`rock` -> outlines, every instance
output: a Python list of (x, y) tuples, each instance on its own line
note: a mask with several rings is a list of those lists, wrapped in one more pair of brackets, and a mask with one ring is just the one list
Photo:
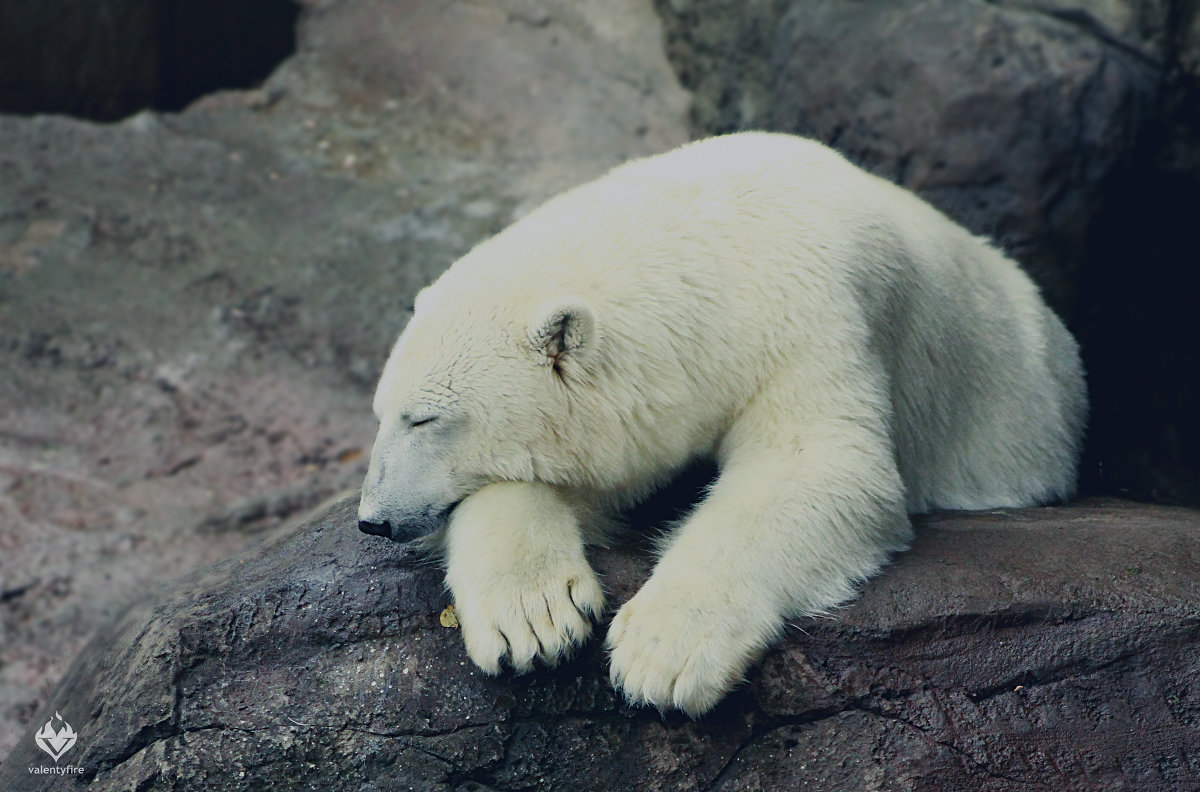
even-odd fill
[(557, 0), (478, 4), (407, 0), (309, 4), (302, 19), (298, 52), (257, 90), (210, 95), (180, 115), (145, 113), (105, 126), (61, 117), (0, 117), (0, 442), (0, 756), (4, 756), (95, 624), (144, 588), (236, 551), (250, 539), (361, 481), (374, 428), (369, 396), (388, 349), (408, 318), (413, 295), (457, 257), (547, 195), (635, 156), (684, 142), (687, 100), (664, 57), (653, 9), (641, 0), (589, 5)]
[[(159, 602), (138, 605), (83, 651), (34, 723), (59, 713), (79, 734), (69, 762), (85, 769), (79, 778), (34, 776), (27, 768), (51, 764), (26, 734), (0, 774), (3, 789), (239, 790), (249, 788), (476, 790), (526, 789), (581, 790), (914, 789), (1008, 790), (1034, 784), (1060, 790), (1109, 788), (1184, 789), (1200, 775), (1200, 516), (1191, 511), (1103, 500), (1072, 507), (939, 515), (921, 520), (916, 543), (833, 619), (800, 621), (747, 684), (700, 722), (629, 708), (613, 695), (596, 641), (563, 669), (486, 678), (468, 662), (457, 630), (442, 626), (442, 573), (403, 547), (356, 531), (354, 498), (347, 498), (275, 541), (202, 571)], [(629, 597), (648, 572), (649, 552), (637, 546), (597, 552), (594, 559), (617, 605)]]
[[(883, 8), (842, 0), (755, 4), (756, 13), (743, 14), (734, 2), (693, 3), (670, 28), (679, 39), (672, 51), (698, 94), (696, 123), (703, 129), (764, 127), (810, 134), (834, 146), (858, 163), (917, 192), (973, 230), (994, 237), (1029, 268), (1060, 312), (1070, 313), (1079, 255), (1101, 196), (1103, 181), (1128, 155), (1152, 105), (1161, 71), (1165, 4), (1105, 3), (1090, 11), (1075, 3), (971, 3), (907, 0)], [(719, 17), (699, 21), (712, 8)]]
[[(309, 0), (315, 8), (301, 27), (301, 53), (276, 76), (275, 85), (292, 85), (295, 77), (318, 75), (321, 87), (355, 106), (380, 108), (403, 122), (409, 147), (417, 135), (424, 155), (437, 151), (467, 161), (480, 159), (503, 172), (494, 176), (507, 198), (516, 198), (525, 208), (635, 156), (665, 150), (686, 140), (683, 121), (690, 103), (661, 51), (661, 26), (648, 1), (622, 0), (618, 6), (599, 2), (573, 3), (562, 0), (502, 0), (486, 3), (446, 3), (418, 0), (327, 5)], [(311, 87), (299, 89), (307, 101), (321, 101)]]
[(1200, 8), (1194, 3), (1055, 0), (1002, 0), (974, 3), (916, 0), (879, 4), (840, 0), (804, 1), (660, 0), (672, 63), (695, 96), (693, 122), (697, 134), (761, 127), (814, 135), (874, 171), (915, 191), (967, 227), (993, 238), (1026, 267), (1082, 343), (1095, 408), (1083, 473), (1084, 491), (1200, 505), (1200, 458), (1187, 449), (1200, 447), (1200, 420), (1192, 406), (1200, 392), (1200, 354), (1193, 340), (1200, 335), (1200, 293), (1190, 284), (1194, 255), (1187, 209), (1200, 201), (1200, 80)]

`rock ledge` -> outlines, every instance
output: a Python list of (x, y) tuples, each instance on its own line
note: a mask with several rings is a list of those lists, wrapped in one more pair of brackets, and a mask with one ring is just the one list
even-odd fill
[[(910, 789), (1183, 789), (1200, 777), (1200, 517), (1192, 511), (1103, 500), (1059, 508), (932, 516), (921, 521), (917, 543), (834, 619), (799, 622), (749, 682), (700, 723), (627, 707), (610, 690), (597, 641), (566, 667), (521, 677), (485, 678), (467, 661), (458, 631), (441, 626), (442, 574), (408, 549), (355, 531), (353, 502), (347, 498), (252, 552), (205, 569), (156, 604), (137, 606), (83, 652), (35, 724), (58, 712), (78, 731), (78, 745), (63, 761), (85, 768), (82, 776), (38, 776), (27, 768), (51, 764), (27, 736), (0, 773), (2, 789), (239, 790), (253, 788), (476, 790), (597, 790)], [(598, 551), (594, 558), (616, 605), (628, 598), (648, 572), (649, 557), (637, 547)]]

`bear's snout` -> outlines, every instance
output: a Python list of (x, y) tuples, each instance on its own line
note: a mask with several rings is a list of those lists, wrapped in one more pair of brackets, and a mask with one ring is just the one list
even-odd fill
[[(415, 514), (392, 514), (385, 517), (381, 514), (360, 511), (358, 524), (359, 530), (366, 534), (379, 536), (403, 543), (423, 538), (445, 527), (451, 514), (461, 500), (442, 508), (427, 506)], [(374, 519), (361, 519), (365, 516)]]
[(391, 539), (392, 537), (392, 528), (389, 522), (376, 523), (360, 520), (358, 524), (359, 529), (364, 533), (371, 535), (380, 536)]

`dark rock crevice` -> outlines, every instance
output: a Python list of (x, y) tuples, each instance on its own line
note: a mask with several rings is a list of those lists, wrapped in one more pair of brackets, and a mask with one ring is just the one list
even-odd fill
[(295, 52), (299, 4), (291, 0), (40, 0), (0, 4), (0, 113), (69, 115), (96, 121), (115, 121), (145, 109), (176, 112), (203, 96), (221, 90), (253, 88), (262, 82), (278, 64)]
[(1080, 487), (1087, 491), (1168, 502), (1200, 504), (1200, 348), (1200, 291), (1195, 286), (1194, 207), (1200, 205), (1200, 65), (1186, 62), (1187, 33), (1195, 24), (1198, 4), (1189, 0), (1171, 3), (1164, 64), (1153, 108), (1125, 160), (1098, 185), (1102, 196), (1082, 255), (1073, 328), (1083, 349), (1092, 407)]
[[(1096, 39), (1132, 57), (1143, 60), (1148, 65), (1159, 69), (1165, 61), (1162, 52), (1157, 51), (1152, 42), (1133, 43), (1116, 35), (1093, 15), (1085, 9), (1076, 7), (1055, 7), (1055, 2), (1015, 2), (1011, 0), (980, 0), (980, 2), (1006, 10), (1032, 14), (1073, 26), (1085, 35)], [(1177, 5), (1177, 0), (1173, 0), (1172, 6)]]

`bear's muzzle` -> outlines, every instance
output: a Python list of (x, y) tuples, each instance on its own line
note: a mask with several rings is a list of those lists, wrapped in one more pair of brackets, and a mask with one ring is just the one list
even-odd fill
[(379, 522), (361, 519), (361, 512), (358, 527), (364, 533), (387, 538), (402, 543), (411, 541), (425, 537), (445, 527), (451, 514), (462, 500), (458, 500), (443, 508), (426, 507), (414, 514), (407, 514), (397, 519), (383, 519)]

